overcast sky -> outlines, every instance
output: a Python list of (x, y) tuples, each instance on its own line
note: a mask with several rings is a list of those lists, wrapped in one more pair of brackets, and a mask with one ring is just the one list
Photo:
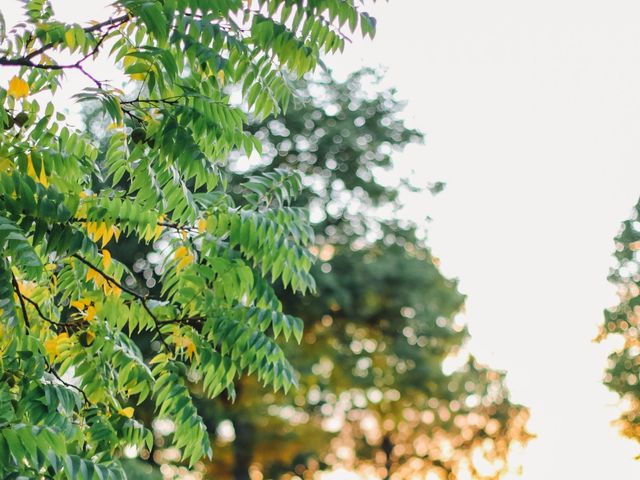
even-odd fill
[[(403, 172), (414, 167), (417, 182), (446, 181), (447, 189), (434, 200), (422, 199), (406, 206), (413, 218), (433, 217), (428, 240), (447, 274), (458, 277), (468, 298), (466, 319), (474, 336), (468, 348), (491, 366), (507, 370), (514, 399), (532, 408), (531, 428), (538, 436), (521, 458), (527, 480), (582, 479), (628, 479), (640, 477), (640, 463), (633, 460), (640, 448), (619, 436), (609, 422), (616, 416), (615, 397), (600, 384), (609, 345), (592, 344), (604, 308), (616, 302), (612, 287), (606, 281), (616, 231), (640, 194), (640, 5), (637, 1), (543, 0), (395, 0), (375, 6), (379, 32), (374, 42), (353, 41), (343, 56), (329, 62), (341, 75), (362, 65), (387, 66), (387, 82), (398, 87), (400, 97), (408, 101), (405, 118), (428, 135), (426, 145), (409, 149), (398, 161)], [(70, 22), (101, 18), (104, 0), (55, 0), (54, 5)], [(0, 0), (2, 10), (9, 18), (18, 1)]]
[(592, 344), (604, 308), (616, 302), (613, 288), (606, 282), (614, 236), (640, 194), (640, 3), (634, 1), (394, 0), (375, 7), (379, 32), (374, 42), (355, 42), (344, 56), (330, 62), (341, 73), (363, 64), (388, 66), (387, 81), (399, 88), (400, 97), (408, 101), (405, 117), (427, 134), (426, 146), (408, 150), (401, 163), (415, 166), (417, 179), (446, 181), (448, 187), (436, 199), (407, 205), (416, 219), (431, 215), (430, 242), (446, 273), (460, 278), (462, 290), (468, 295), (467, 318), (473, 338), (469, 348), (487, 363), (508, 371), (508, 383), (516, 400), (532, 407), (531, 429), (538, 434), (522, 458), (526, 480), (640, 478), (640, 463), (633, 460), (640, 450), (633, 442), (623, 439), (609, 423), (616, 416), (615, 397), (600, 383), (610, 345)]

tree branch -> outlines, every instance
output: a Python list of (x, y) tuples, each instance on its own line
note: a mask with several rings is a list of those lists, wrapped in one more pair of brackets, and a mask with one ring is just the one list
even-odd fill
[(206, 320), (206, 317), (199, 315), (191, 317), (185, 317), (159, 321), (159, 324), (163, 325), (170, 324), (180, 324), (192, 326), (195, 326), (196, 323), (200, 323)]
[[(84, 29), (83, 29), (85, 33), (91, 33), (100, 30), (105, 27), (117, 27), (124, 23), (126, 23), (131, 17), (127, 14), (121, 16), (109, 19), (105, 21)], [(25, 59), (30, 60), (36, 56), (41, 54), (54, 47), (58, 42), (52, 42), (47, 44), (46, 44), (24, 57)]]
[(30, 324), (23, 296), (20, 290), (19, 285), (15, 277), (12, 272), (12, 282), (16, 293), (19, 299), (25, 324), (28, 331), (30, 328)]
[(127, 293), (131, 295), (141, 302), (143, 307), (154, 321), (155, 330), (164, 346), (167, 351), (172, 351), (166, 341), (160, 329), (160, 324), (157, 317), (147, 304), (148, 296), (144, 296), (133, 290), (125, 286), (120, 282), (78, 254), (71, 255), (75, 258), (90, 268), (98, 273), (111, 284), (116, 286)]
[(49, 363), (45, 358), (45, 364), (49, 372), (60, 382), (68, 388), (72, 388), (76, 390), (81, 393), (84, 399), (86, 405), (90, 405), (91, 403), (88, 398), (85, 392), (79, 387), (63, 380), (53, 367)]
[(126, 22), (130, 19), (129, 15), (122, 16), (113, 18), (106, 21), (84, 29), (84, 33), (90, 33), (101, 30), (106, 27), (108, 27), (107, 31), (97, 40), (96, 44), (92, 50), (75, 63), (66, 65), (36, 63), (32, 61), (33, 58), (49, 50), (61, 42), (53, 42), (46, 44), (23, 57), (14, 58), (0, 57), (0, 65), (7, 66), (20, 66), (48, 70), (58, 70), (75, 69), (79, 71), (92, 81), (98, 88), (102, 88), (102, 83), (84, 69), (82, 63), (90, 57), (96, 54), (102, 44), (108, 36), (111, 31)]
[(22, 298), (27, 302), (33, 306), (36, 310), (39, 316), (45, 321), (53, 325), (61, 327), (65, 327), (65, 325), (59, 322), (54, 321), (45, 316), (37, 302), (36, 302), (30, 298), (22, 294)]

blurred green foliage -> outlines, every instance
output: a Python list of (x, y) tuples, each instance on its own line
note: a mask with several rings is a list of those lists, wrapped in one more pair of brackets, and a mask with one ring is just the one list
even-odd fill
[[(317, 295), (304, 297), (277, 290), (285, 309), (305, 321), (302, 349), (284, 349), (299, 374), (299, 387), (286, 395), (269, 392), (249, 377), (236, 381), (236, 402), (220, 401), (202, 403), (205, 421), (219, 432), (214, 441), (214, 459), (199, 469), (206, 478), (245, 480), (251, 478), (311, 478), (315, 472), (341, 465), (375, 474), (382, 478), (409, 478), (412, 473), (433, 472), (452, 479), (463, 470), (469, 470), (478, 478), (495, 478), (507, 467), (505, 462), (510, 445), (530, 439), (526, 429), (527, 409), (510, 402), (503, 375), (482, 365), (463, 351), (468, 332), (456, 318), (465, 305), (455, 281), (444, 277), (424, 240), (424, 231), (400, 216), (402, 191), (417, 190), (409, 179), (385, 184), (381, 179), (392, 166), (392, 157), (410, 143), (422, 141), (422, 134), (407, 127), (398, 117), (402, 107), (394, 91), (381, 88), (379, 72), (364, 69), (339, 82), (326, 75), (312, 82), (298, 84), (297, 94), (287, 114), (255, 125), (255, 133), (265, 146), (261, 158), (248, 160), (243, 154), (236, 155), (234, 185), (255, 172), (291, 166), (301, 173), (304, 186), (300, 202), (310, 204), (319, 260), (311, 270), (317, 281)], [(445, 369), (445, 358), (459, 354), (459, 366), (454, 372)], [(478, 466), (478, 454), (489, 466)], [(163, 452), (157, 452), (156, 460), (163, 462)]]
[(635, 206), (630, 217), (622, 223), (620, 231), (615, 239), (615, 265), (610, 272), (609, 279), (617, 288), (619, 304), (604, 311), (604, 322), (598, 338), (602, 340), (611, 336), (621, 338), (620, 346), (610, 354), (604, 379), (604, 383), (624, 400), (624, 411), (618, 421), (620, 428), (625, 435), (640, 442), (640, 334), (639, 330), (640, 306), (640, 218), (640, 200)]

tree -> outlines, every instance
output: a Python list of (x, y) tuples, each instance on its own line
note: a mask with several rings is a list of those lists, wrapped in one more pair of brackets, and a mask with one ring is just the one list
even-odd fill
[(620, 231), (615, 239), (615, 252), (616, 266), (610, 271), (609, 280), (618, 288), (619, 304), (604, 311), (604, 324), (597, 339), (602, 340), (610, 336), (623, 338), (622, 346), (609, 355), (609, 362), (603, 383), (625, 400), (625, 409), (618, 422), (624, 434), (640, 442), (640, 338), (638, 321), (640, 310), (640, 276), (638, 250), (640, 250), (640, 201), (634, 207), (631, 217), (622, 224)]
[[(384, 185), (380, 179), (382, 171), (391, 167), (393, 153), (423, 135), (407, 127), (396, 117), (402, 106), (392, 92), (375, 88), (380, 76), (366, 69), (339, 83), (326, 76), (313, 83), (300, 85), (285, 116), (256, 125), (256, 134), (265, 145), (260, 165), (247, 166), (247, 158), (237, 158), (235, 184), (246, 174), (291, 167), (302, 174), (304, 204), (311, 203), (316, 242), (314, 247), (321, 261), (312, 268), (318, 282), (317, 295), (304, 297), (280, 291), (286, 309), (304, 320), (303, 348), (287, 350), (289, 359), (300, 374), (300, 386), (287, 395), (265, 392), (256, 381), (246, 377), (236, 382), (237, 400), (233, 403), (221, 401), (203, 411), (212, 426), (233, 424), (235, 437), (232, 441), (224, 433), (215, 441), (216, 454), (207, 469), (210, 478), (248, 480), (251, 467), (260, 469), (265, 478), (290, 478), (294, 473), (309, 479), (313, 472), (341, 463), (385, 477), (410, 478), (412, 473), (428, 471), (453, 476), (468, 468), (477, 478), (494, 477), (503, 469), (510, 444), (527, 441), (527, 409), (510, 402), (503, 375), (470, 358), (455, 372), (444, 371), (444, 360), (461, 349), (469, 333), (455, 320), (465, 301), (455, 282), (444, 277), (415, 225), (396, 219), (400, 192), (412, 185)], [(477, 470), (477, 455), (488, 459), (486, 470)]]
[[(228, 190), (227, 156), (234, 149), (260, 153), (260, 140), (246, 129), (248, 114), (259, 119), (285, 111), (290, 97), (289, 75), (299, 76), (316, 68), (320, 54), (343, 49), (346, 30), (373, 36), (374, 20), (351, 1), (118, 0), (107, 18), (84, 26), (59, 22), (47, 0), (24, 1), (25, 22), (7, 30), (0, 14), (0, 66), (15, 69), (15, 75), (0, 90), (0, 244), (5, 252), (0, 261), (0, 474), (5, 478), (125, 478), (117, 459), (125, 446), (152, 449), (153, 435), (134, 409), (142, 402), (151, 403), (158, 416), (171, 418), (175, 426), (171, 441), (189, 465), (211, 453), (207, 429), (188, 389), (195, 382), (209, 399), (226, 392), (233, 399), (235, 381), (245, 373), (254, 374), (263, 384), (287, 391), (297, 380), (275, 336), (302, 338), (302, 321), (284, 312), (273, 283), (302, 294), (316, 287), (309, 273), (313, 258), (307, 247), (313, 238), (304, 209), (289, 206), (302, 187), (299, 174), (288, 168), (244, 178), (235, 197)], [(74, 129), (51, 98), (73, 73), (81, 76), (91, 85), (75, 95), (77, 102), (96, 101), (111, 130), (105, 152), (99, 157), (99, 143), (90, 135)], [(135, 244), (162, 244), (158, 270), (163, 288), (141, 284), (114, 252), (125, 239)], [(92, 59), (109, 60), (115, 73), (111, 82), (92, 74)], [(139, 332), (152, 338), (152, 357), (143, 354), (137, 342)], [(237, 89), (243, 102), (232, 103), (227, 86)]]

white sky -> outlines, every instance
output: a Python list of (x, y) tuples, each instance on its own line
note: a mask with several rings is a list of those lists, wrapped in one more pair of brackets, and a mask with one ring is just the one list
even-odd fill
[(640, 3), (632, 1), (396, 0), (377, 5), (378, 33), (373, 42), (355, 41), (343, 56), (330, 62), (341, 74), (363, 64), (388, 66), (387, 81), (398, 88), (400, 97), (407, 100), (406, 119), (427, 133), (427, 145), (410, 149), (401, 161), (416, 168), (416, 179), (447, 181), (447, 189), (435, 199), (407, 205), (416, 219), (431, 215), (430, 242), (446, 273), (458, 277), (468, 298), (466, 318), (473, 336), (469, 349), (492, 366), (508, 370), (508, 382), (515, 400), (532, 407), (531, 428), (538, 436), (522, 457), (526, 480), (581, 479), (628, 479), (640, 477), (640, 463), (633, 460), (640, 447), (618, 435), (610, 420), (616, 417), (615, 397), (600, 383), (610, 345), (592, 344), (604, 308), (616, 302), (612, 287), (606, 282), (614, 238), (621, 221), (629, 214), (640, 192)]
[[(395, 0), (375, 6), (379, 32), (374, 42), (354, 41), (343, 55), (328, 62), (341, 74), (363, 65), (388, 66), (387, 80), (409, 102), (405, 114), (411, 125), (427, 133), (427, 145), (410, 148), (400, 160), (403, 168), (416, 168), (416, 180), (448, 182), (446, 190), (432, 201), (422, 198), (406, 207), (417, 220), (431, 215), (430, 244), (442, 260), (445, 273), (460, 278), (462, 290), (468, 295), (467, 318), (473, 338), (469, 349), (493, 367), (509, 370), (508, 382), (515, 400), (532, 407), (531, 428), (538, 436), (522, 456), (526, 480), (583, 479), (628, 479), (640, 477), (640, 463), (633, 460), (640, 448), (619, 436), (609, 422), (616, 416), (615, 399), (600, 383), (609, 346), (592, 344), (604, 308), (616, 301), (606, 280), (615, 233), (640, 193), (640, 4), (632, 0), (536, 0)], [(57, 0), (58, 10), (70, 20), (97, 18), (104, 0), (83, 1)], [(16, 0), (0, 0), (5, 15), (16, 7)]]

